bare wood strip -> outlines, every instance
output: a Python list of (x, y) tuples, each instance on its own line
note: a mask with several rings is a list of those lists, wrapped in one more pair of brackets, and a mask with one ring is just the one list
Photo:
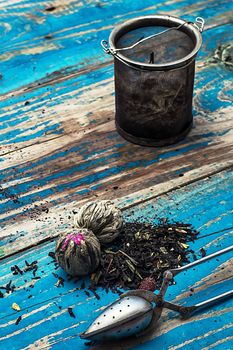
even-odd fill
[(226, 329), (231, 328), (233, 327), (233, 323), (232, 323), (216, 329), (212, 331), (210, 331), (192, 339), (187, 341), (183, 343), (178, 345), (179, 346), (170, 347), (169, 350), (176, 350), (182, 348), (187, 345), (192, 344), (194, 342), (198, 341), (199, 339), (203, 339), (213, 335)]
[(233, 336), (230, 336), (223, 339), (219, 340), (218, 341), (213, 343), (202, 349), (203, 350), (208, 350), (217, 346), (218, 345), (225, 344), (223, 343), (229, 342), (229, 345), (231, 340), (233, 341)]

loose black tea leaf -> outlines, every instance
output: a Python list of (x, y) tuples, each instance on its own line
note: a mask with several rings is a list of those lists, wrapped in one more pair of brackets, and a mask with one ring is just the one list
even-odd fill
[(203, 248), (201, 248), (200, 251), (202, 257), (205, 257), (206, 255), (206, 250)]
[(55, 6), (48, 6), (50, 7), (46, 7), (45, 10), (45, 11), (50, 12), (54, 11), (56, 8)]
[(57, 282), (56, 282), (55, 286), (58, 287), (62, 286), (63, 288), (64, 284), (64, 279), (61, 277), (59, 277)]
[(93, 293), (97, 300), (100, 300), (100, 297), (97, 293), (94, 288), (90, 287), (88, 289)]
[(90, 293), (89, 292), (85, 290), (85, 295), (86, 293), (87, 297), (90, 297)]
[(57, 287), (63, 286), (62, 287), (64, 286), (64, 282), (65, 280), (57, 274), (53, 272), (52, 271), (53, 276), (58, 279), (56, 283), (55, 284), (56, 288)]
[(13, 272), (13, 275), (18, 275), (18, 274), (22, 275), (23, 273), (23, 271), (16, 265), (15, 265), (11, 267), (11, 271)]
[(0, 286), (0, 290), (1, 289), (5, 290), (7, 294), (12, 293), (15, 289), (16, 288), (15, 285), (12, 285), (12, 280), (11, 280), (4, 286)]
[[(189, 262), (189, 255), (191, 251), (187, 242), (195, 239), (198, 233), (189, 224), (177, 223), (170, 223), (165, 219), (155, 226), (147, 224), (134, 222), (125, 224), (121, 233), (114, 242), (102, 249), (100, 266), (91, 277), (91, 288), (95, 290), (98, 285), (108, 291), (110, 289), (115, 292), (119, 292), (118, 288), (129, 289), (134, 289), (138, 288), (142, 280), (149, 277), (154, 279), (156, 285), (156, 289), (160, 288), (163, 276), (163, 272), (168, 269), (175, 268), (185, 263)], [(85, 289), (85, 282), (80, 287)]]
[(20, 276), (21, 274), (22, 276), (23, 272), (16, 264), (15, 266), (15, 270), (19, 272)]
[(38, 271), (38, 266), (34, 266), (33, 271), (33, 275), (35, 278), (36, 274), (37, 269)]
[(72, 308), (71, 307), (67, 307), (69, 308), (67, 309), (69, 313), (69, 314), (71, 317), (76, 318), (75, 314), (74, 313)]
[(53, 259), (55, 260), (55, 253), (51, 251), (51, 252), (48, 253), (48, 257), (49, 256)]
[(16, 321), (15, 324), (16, 325), (18, 325), (22, 319), (22, 316), (19, 316)]
[(11, 291), (11, 290), (12, 286), (11, 288), (12, 280), (10, 280), (6, 285), (6, 290), (7, 292)]
[(34, 276), (35, 275), (35, 271), (36, 272), (38, 268), (37, 263), (38, 265), (38, 261), (34, 261), (31, 263), (29, 263), (29, 262), (25, 260), (25, 263), (26, 267), (24, 268), (24, 272), (31, 271), (33, 271)]

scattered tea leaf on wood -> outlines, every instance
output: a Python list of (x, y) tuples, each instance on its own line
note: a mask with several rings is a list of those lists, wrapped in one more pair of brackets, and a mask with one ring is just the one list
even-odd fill
[(15, 287), (15, 285), (12, 285), (12, 281), (10, 279), (9, 283), (6, 284), (6, 291), (8, 294), (14, 291)]
[(91, 287), (87, 288), (93, 293), (97, 300), (100, 300), (100, 296), (98, 294), (95, 290), (95, 289)]
[(55, 256), (55, 252), (52, 252), (52, 251), (48, 253), (48, 257), (49, 256), (53, 259), (55, 260), (56, 259)]
[(101, 260), (100, 264), (96, 271), (91, 275), (91, 287), (100, 286), (107, 290), (117, 291), (117, 288), (132, 289), (138, 288), (143, 279), (150, 277), (154, 279), (156, 285), (156, 289), (160, 288), (164, 271), (168, 269), (179, 267), (184, 263), (190, 262), (188, 256), (192, 252), (187, 243), (189, 241), (194, 241), (198, 233), (189, 224), (177, 223), (173, 223), (163, 220), (157, 225), (153, 226), (148, 224), (135, 222), (125, 223), (123, 230), (117, 239), (110, 245), (102, 249)]
[(11, 280), (4, 286), (0, 286), (0, 290), (1, 289), (5, 290), (7, 294), (8, 294), (12, 293), (15, 289), (16, 288), (15, 285), (12, 284), (12, 280)]
[(29, 263), (29, 262), (25, 260), (25, 263), (26, 267), (24, 268), (24, 272), (31, 271), (33, 271), (34, 276), (35, 276), (35, 272), (36, 272), (38, 268), (37, 263), (38, 265), (38, 261), (34, 261), (31, 263)]
[(62, 286), (63, 288), (64, 284), (64, 280), (65, 281), (62, 277), (57, 274), (53, 272), (52, 273), (55, 278), (57, 278), (57, 282), (55, 284), (56, 287), (58, 287)]
[(16, 325), (18, 325), (22, 319), (22, 316), (19, 316), (16, 321), (15, 324)]
[(201, 248), (200, 251), (202, 257), (205, 257), (206, 255), (206, 250), (203, 248)]
[(68, 309), (67, 309), (69, 314), (72, 318), (76, 318), (76, 317), (73, 311), (72, 307), (68, 307)]
[(16, 265), (15, 265), (11, 267), (11, 272), (12, 270), (13, 275), (18, 275), (18, 274), (22, 275), (23, 273), (23, 271)]
[(84, 291), (88, 298), (89, 296), (90, 298), (90, 292), (89, 292), (86, 290)]

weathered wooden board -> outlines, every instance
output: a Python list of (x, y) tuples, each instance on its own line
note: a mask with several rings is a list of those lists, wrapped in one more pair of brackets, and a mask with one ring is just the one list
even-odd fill
[[(0, 11), (5, 36), (1, 48), (0, 71), (2, 75), (0, 88), (1, 102), (0, 126), (1, 130), (1, 152), (5, 153), (24, 146), (44, 141), (75, 130), (80, 131), (81, 125), (96, 123), (104, 115), (95, 116), (96, 104), (91, 111), (90, 101), (97, 101), (98, 109), (112, 111), (113, 98), (109, 107), (109, 100), (100, 101), (105, 97), (106, 90), (102, 91), (104, 85), (102, 71), (98, 72), (99, 65), (108, 65), (113, 60), (102, 53), (99, 43), (100, 39), (108, 36), (111, 29), (116, 23), (135, 16), (157, 12), (168, 12), (172, 14), (186, 16), (187, 19), (193, 19), (198, 15), (203, 15), (207, 22), (208, 29), (231, 21), (231, 7), (229, 2), (221, 1), (216, 5), (215, 1), (192, 3), (185, 1), (168, 1), (155, 4), (149, 0), (146, 5), (140, 2), (122, 1), (110, 1), (106, 2), (90, 1), (86, 2), (66, 1), (57, 1), (53, 4), (52, 11), (45, 11), (49, 6), (48, 2), (36, 1), (32, 3), (23, 0), (19, 2), (9, 1), (3, 2)], [(82, 84), (92, 90), (96, 88), (96, 93), (89, 97), (88, 105), (80, 114), (80, 103), (75, 103), (76, 99), (80, 98)], [(218, 38), (218, 42), (211, 40), (208, 55), (215, 49), (219, 43), (228, 42), (232, 38), (225, 33), (222, 38)], [(52, 39), (45, 39), (46, 34), (54, 35)], [(111, 84), (111, 93), (107, 92), (110, 98), (113, 89)], [(101, 88), (97, 89), (99, 79)], [(31, 105), (23, 105), (29, 101)], [(80, 78), (81, 74), (89, 73)], [(79, 118), (73, 118), (77, 113)]]
[[(80, 286), (81, 282), (68, 281), (65, 275), (60, 269), (54, 270), (54, 265), (47, 253), (54, 249), (54, 241), (4, 260), (1, 262), (0, 275), (0, 285), (4, 285), (12, 279), (16, 287), (16, 291), (1, 299), (0, 318), (0, 348), (16, 350), (49, 349), (85, 349), (83, 341), (79, 340), (78, 334), (83, 331), (103, 306), (112, 301), (116, 297), (111, 293), (107, 294), (102, 291), (98, 291), (101, 297), (99, 301), (93, 296), (87, 297), (84, 290), (77, 290)], [(143, 220), (147, 222), (156, 222), (158, 216), (193, 224), (200, 232), (199, 239), (189, 245), (198, 254), (201, 247), (205, 248), (208, 254), (233, 244), (233, 190), (232, 185), (233, 171), (225, 171), (210, 178), (204, 179), (151, 201), (138, 205), (124, 212), (125, 220)], [(232, 318), (233, 304), (231, 299), (221, 304), (203, 312), (186, 321), (180, 321), (176, 315), (172, 313), (164, 312), (159, 326), (151, 335), (138, 340), (133, 339), (118, 343), (111, 343), (111, 348), (116, 350), (133, 348), (138, 349), (159, 349), (163, 350), (174, 349), (208, 349), (229, 350), (233, 348), (232, 327)], [(176, 277), (176, 284), (170, 287), (166, 298), (184, 304), (192, 304), (201, 301), (232, 288), (232, 253), (223, 256)], [(31, 262), (37, 258), (39, 268), (38, 272), (39, 280), (32, 280), (32, 273), (28, 272), (21, 276), (13, 276), (10, 267), (17, 263), (21, 269), (25, 265), (24, 260)], [(64, 287), (57, 288), (54, 285), (57, 280), (52, 274), (54, 272), (65, 278)], [(15, 313), (11, 308), (12, 302), (17, 302), (22, 310)], [(67, 307), (73, 307), (76, 318), (71, 318), (67, 311)], [(106, 350), (110, 348), (110, 344), (93, 348), (100, 350)], [(15, 326), (15, 322), (19, 315), (23, 315), (21, 322)], [(189, 287), (195, 287), (195, 293), (190, 297)]]
[(185, 0), (181, 1), (159, 1), (147, 0), (147, 2), (124, 0), (100, 1), (92, 0), (88, 1), (64, 0), (56, 0), (52, 2), (38, 0), (34, 1), (23, 0), (19, 1), (9, 0), (2, 0), (0, 6), (1, 27), (3, 34), (0, 56), (0, 71), (2, 75), (1, 88), (3, 93), (8, 92), (28, 84), (35, 84), (35, 81), (40, 80), (50, 74), (63, 70), (67, 72), (74, 67), (85, 67), (89, 64), (107, 61), (99, 47), (100, 40), (108, 37), (109, 32), (115, 24), (136, 16), (158, 13), (168, 13), (180, 16), (184, 16), (188, 19), (193, 19), (197, 16), (203, 16), (207, 21), (207, 25), (211, 27), (221, 23), (228, 23), (231, 18), (229, 1), (225, 0), (216, 1), (211, 0), (207, 3), (203, 0), (197, 2)]
[[(191, 246), (197, 253), (203, 245), (209, 253), (232, 244), (233, 216), (232, 172), (223, 170), (232, 167), (232, 94), (230, 70), (221, 60), (211, 60), (217, 48), (221, 50), (232, 41), (232, 3), (226, 0), (196, 1), (191, 0), (147, 2), (134, 1), (56, 0), (52, 2), (40, 0), (0, 0), (0, 13), (2, 34), (0, 58), (0, 257), (7, 256), (52, 238), (62, 231), (72, 227), (72, 211), (77, 205), (93, 198), (112, 198), (123, 209), (126, 220), (141, 219), (152, 222), (161, 216), (192, 223), (201, 233), (199, 239)], [(114, 126), (114, 95), (112, 59), (102, 53), (99, 43), (101, 39), (106, 39), (114, 25), (132, 17), (155, 13), (169, 13), (193, 21), (197, 15), (206, 18), (206, 30), (203, 35), (204, 43), (198, 58), (194, 102), (195, 125), (186, 140), (174, 146), (161, 149), (143, 148), (129, 144), (116, 133)], [(113, 300), (114, 295), (100, 291), (101, 300), (96, 300), (94, 296), (87, 297), (83, 290), (76, 290), (81, 284), (66, 280), (64, 287), (55, 287), (54, 271), (65, 277), (64, 272), (55, 270), (47, 253), (55, 247), (53, 240), (0, 261), (0, 285), (4, 285), (13, 277), (17, 290), (0, 300), (0, 349), (25, 350), (86, 348), (77, 336), (88, 324), (102, 307)], [(160, 326), (149, 336), (138, 341), (132, 340), (110, 345), (114, 349), (198, 349), (232, 350), (233, 346), (232, 329), (232, 301), (227, 302), (201, 314), (184, 323), (179, 321), (174, 314), (165, 312)], [(232, 260), (230, 254), (177, 278), (177, 283), (169, 289), (168, 299), (191, 304), (232, 288)], [(10, 267), (16, 263), (22, 268), (25, 259), (31, 261), (37, 259), (39, 263), (38, 279), (31, 280), (32, 276), (30, 272), (20, 276), (13, 276)], [(22, 307), (19, 314), (10, 308), (14, 301)], [(71, 318), (66, 310), (73, 305), (76, 319)], [(196, 293), (190, 298), (188, 291), (189, 286), (196, 286)], [(18, 326), (14, 324), (20, 313), (23, 317)], [(110, 349), (108, 345), (95, 348), (101, 350)]]
[[(114, 110), (113, 83), (113, 76), (112, 59), (107, 56), (106, 61), (101, 64), (92, 65), (83, 70), (77, 65), (75, 71), (67, 68), (67, 72), (56, 72), (51, 76), (40, 80), (35, 86), (29, 87), (25, 86), (14, 91), (1, 95), (0, 128), (1, 132), (0, 143), (0, 154), (4, 154), (23, 147), (59, 138), (64, 139), (64, 135), (82, 132), (90, 126), (90, 134), (94, 126), (108, 122), (108, 118), (113, 119)], [(203, 72), (197, 82), (196, 91), (201, 100), (209, 93), (213, 94), (213, 106), (208, 102), (208, 113), (224, 108), (226, 114), (231, 112), (226, 108), (230, 108), (230, 84), (228, 71), (222, 70), (215, 64), (209, 64), (209, 60), (219, 45), (228, 45), (232, 40), (232, 32), (231, 25), (230, 24), (207, 30), (203, 35), (204, 42), (197, 67), (197, 71)], [(195, 105), (197, 114), (203, 114), (205, 107), (203, 103)], [(52, 150), (57, 145), (50, 142), (47, 146)], [(216, 90), (216, 81), (220, 81), (221, 85)], [(210, 69), (211, 80), (208, 81), (208, 69)], [(0, 85), (0, 93), (3, 93), (3, 85)], [(13, 81), (21, 81), (20, 76)], [(217, 96), (219, 88), (222, 94)]]
[[(195, 126), (186, 140), (177, 145), (165, 148), (144, 148), (127, 143), (116, 133), (113, 121), (114, 100), (112, 78), (112, 67), (103, 67), (91, 72), (57, 83), (55, 91), (46, 92), (47, 86), (31, 92), (29, 100), (36, 101), (25, 106), (24, 97), (20, 95), (20, 102), (16, 99), (12, 111), (5, 110), (5, 118), (12, 118), (13, 126), (17, 119), (25, 118), (25, 110), (28, 114), (25, 120), (25, 142), (16, 128), (6, 133), (10, 139), (12, 131), (12, 142), (22, 146), (20, 150), (2, 155), (0, 166), (1, 171), (0, 178), (1, 185), (0, 192), (0, 221), (3, 250), (1, 256), (7, 255), (55, 235), (67, 225), (72, 224), (71, 210), (82, 202), (96, 197), (117, 199), (118, 204), (122, 207), (126, 207), (136, 202), (144, 200), (231, 166), (233, 161), (232, 154), (233, 150), (231, 92), (229, 72), (223, 64), (209, 64), (208, 59), (219, 44), (228, 43), (232, 38), (229, 24), (211, 29), (205, 33), (205, 43), (197, 66), (196, 91), (194, 99)], [(36, 144), (29, 146), (27, 140), (35, 142), (38, 132), (40, 141)], [(45, 133), (51, 139), (42, 142)], [(42, 120), (41, 124), (37, 122), (41, 115)], [(50, 134), (49, 127), (55, 131)], [(2, 134), (4, 144), (6, 135)], [(48, 109), (49, 113), (42, 113)], [(39, 126), (37, 131), (32, 131)], [(49, 215), (45, 212), (49, 209)], [(7, 121), (6, 125), (12, 123)]]

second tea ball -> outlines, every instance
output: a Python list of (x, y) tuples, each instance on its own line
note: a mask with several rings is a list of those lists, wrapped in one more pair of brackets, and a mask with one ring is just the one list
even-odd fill
[(69, 275), (74, 276), (84, 276), (89, 274), (95, 270), (98, 266), (100, 262), (100, 254), (101, 256), (100, 244), (97, 238), (90, 230), (86, 229), (79, 229), (67, 234), (61, 234), (58, 238), (56, 246), (55, 255), (56, 259), (59, 264)]
[(81, 207), (78, 211), (74, 218), (74, 222), (77, 227), (81, 227), (89, 229), (96, 235), (101, 243), (109, 243), (113, 241), (119, 234), (122, 228), (123, 224), (123, 219), (122, 215), (121, 210), (114, 205), (110, 200), (104, 200), (100, 201), (95, 201), (89, 202)]

